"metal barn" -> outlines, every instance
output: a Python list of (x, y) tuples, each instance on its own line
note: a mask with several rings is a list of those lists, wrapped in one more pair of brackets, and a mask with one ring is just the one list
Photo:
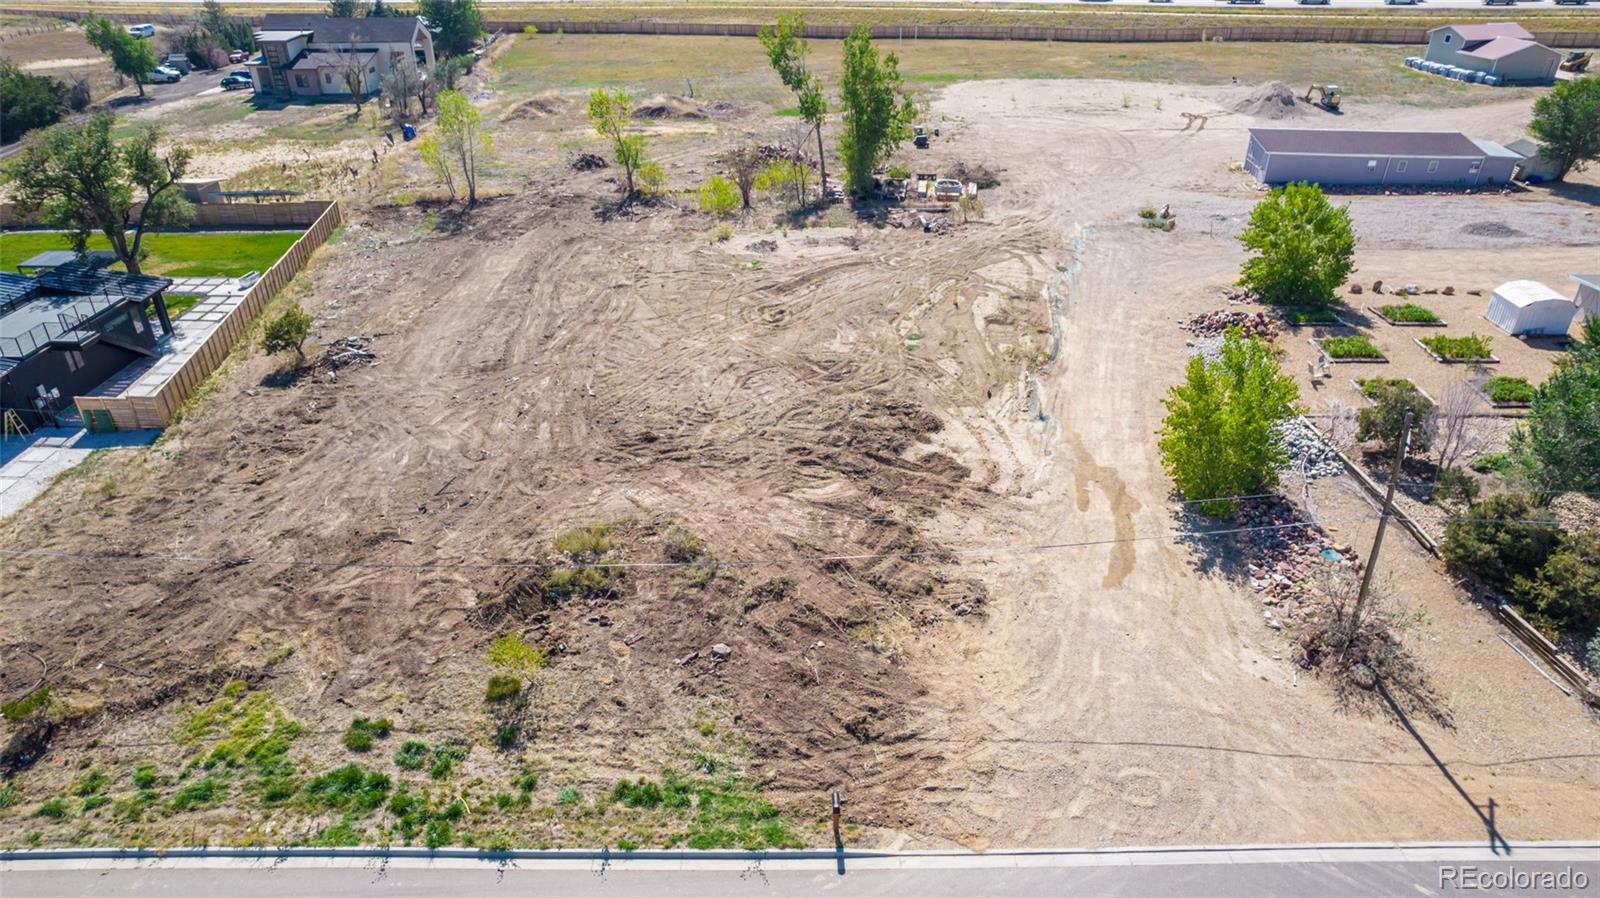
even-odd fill
[(1329, 186), (1413, 186), (1474, 187), (1508, 183), (1522, 156), (1492, 141), (1472, 139), (1458, 132), (1390, 131), (1361, 131), (1330, 129), (1287, 129), (1250, 128), (1244, 168), (1265, 184), (1308, 182)]

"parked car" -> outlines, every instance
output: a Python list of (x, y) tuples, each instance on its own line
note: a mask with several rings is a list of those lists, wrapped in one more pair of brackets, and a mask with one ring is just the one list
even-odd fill
[(164, 66), (159, 66), (145, 76), (146, 83), (174, 83), (179, 81), (182, 76), (177, 70)]
[(249, 55), (248, 51), (235, 49), (229, 52), (228, 57), (229, 63), (235, 64), (244, 62), (248, 59)]
[(1297, 0), (1297, 3), (1301, 5), (1331, 5), (1330, 0)]
[(154, 24), (144, 23), (130, 26), (127, 29), (129, 34), (139, 38), (150, 38), (154, 36), (155, 32), (155, 28)]
[(1416, 5), (1420, 0), (1383, 0), (1388, 5)]
[(253, 80), (248, 76), (236, 74), (230, 74), (221, 79), (220, 86), (225, 90), (249, 89), (253, 87)]
[(183, 53), (173, 53), (166, 56), (162, 63), (163, 66), (177, 70), (182, 75), (186, 75), (190, 73), (191, 69), (191, 64), (187, 55)]

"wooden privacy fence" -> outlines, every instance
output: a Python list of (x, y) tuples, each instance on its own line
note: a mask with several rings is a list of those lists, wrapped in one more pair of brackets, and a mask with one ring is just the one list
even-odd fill
[(166, 427), (197, 385), (220, 367), (232, 348), (267, 302), (301, 270), (314, 252), (344, 220), (337, 202), (324, 202), (322, 211), (315, 221), (278, 261), (261, 276), (240, 301), (215, 327), (177, 370), (146, 395), (134, 395), (138, 381), (121, 396), (81, 396), (73, 399), (85, 421), (104, 421), (108, 415), (114, 429), (123, 430)]

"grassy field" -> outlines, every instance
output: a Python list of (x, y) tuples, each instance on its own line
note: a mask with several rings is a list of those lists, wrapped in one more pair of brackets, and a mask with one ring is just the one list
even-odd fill
[[(1401, 48), (1378, 45), (1346, 45), (1189, 43), (1181, 44), (1066, 43), (933, 40), (884, 41), (882, 46), (899, 54), (901, 70), (912, 90), (931, 89), (958, 81), (987, 78), (1101, 78), (1198, 84), (1229, 84), (1235, 76), (1245, 85), (1280, 79), (1291, 84), (1338, 82), (1350, 97), (1379, 97), (1411, 103), (1444, 106), (1511, 98), (1528, 88), (1491, 91), (1405, 69)], [(657, 93), (685, 93), (690, 78), (697, 98), (740, 102), (761, 101), (788, 108), (793, 101), (771, 72), (759, 43), (754, 38), (570, 34), (522, 36), (495, 61), (496, 86), (521, 95), (547, 89), (587, 89), (602, 85), (627, 85), (638, 99)], [(840, 61), (840, 42), (816, 41), (810, 62), (828, 84), (836, 84)]]
[[(149, 255), (143, 266), (145, 273), (171, 276), (239, 276), (252, 271), (265, 271), (301, 236), (299, 231), (240, 233), (150, 234), (143, 239)], [(0, 270), (15, 272), (17, 264), (42, 251), (56, 249), (70, 249), (66, 235), (58, 232), (6, 232), (0, 239)], [(110, 246), (103, 236), (96, 235), (90, 238), (89, 249), (106, 249)]]
[[(1423, 8), (1367, 10), (1315, 9), (1168, 8), (1152, 7), (1137, 10), (1058, 4), (1011, 3), (912, 5), (839, 2), (736, 2), (732, 0), (696, 0), (692, 3), (640, 2), (589, 2), (568, 4), (496, 4), (485, 11), (489, 26), (513, 30), (523, 22), (558, 20), (572, 22), (659, 21), (733, 23), (770, 23), (779, 13), (800, 11), (813, 23), (895, 25), (961, 24), (1123, 28), (1138, 27), (1197, 27), (1231, 25), (1390, 27), (1431, 27), (1446, 21), (1518, 21), (1533, 30), (1600, 32), (1600, 17), (1564, 9), (1428, 10)], [(80, 12), (88, 4), (58, 0), (25, 0), (7, 5), (12, 13)], [(326, 4), (308, 1), (251, 4), (249, 12), (321, 10)], [(118, 13), (166, 14), (171, 9), (156, 2), (117, 3)]]

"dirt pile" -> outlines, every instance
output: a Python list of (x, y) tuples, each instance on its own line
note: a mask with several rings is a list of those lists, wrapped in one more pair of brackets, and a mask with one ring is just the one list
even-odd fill
[(579, 172), (588, 171), (604, 168), (609, 164), (604, 158), (594, 153), (582, 152), (573, 155), (570, 159), (568, 165), (571, 170)]
[(546, 118), (563, 112), (570, 106), (570, 102), (554, 91), (550, 91), (532, 97), (515, 105), (502, 117), (506, 122)]
[(1285, 83), (1275, 81), (1257, 88), (1230, 106), (1233, 111), (1249, 116), (1270, 120), (1285, 120), (1305, 115), (1307, 110), (1300, 106), (1294, 93)]
[(975, 183), (981, 189), (991, 189), (999, 186), (1001, 182), (997, 174), (984, 164), (971, 164), (964, 162), (957, 162), (949, 168), (948, 176), (962, 181)]
[(658, 95), (634, 107), (632, 114), (634, 118), (651, 120), (670, 119), (707, 119), (707, 112), (701, 105), (691, 99), (674, 95)]

